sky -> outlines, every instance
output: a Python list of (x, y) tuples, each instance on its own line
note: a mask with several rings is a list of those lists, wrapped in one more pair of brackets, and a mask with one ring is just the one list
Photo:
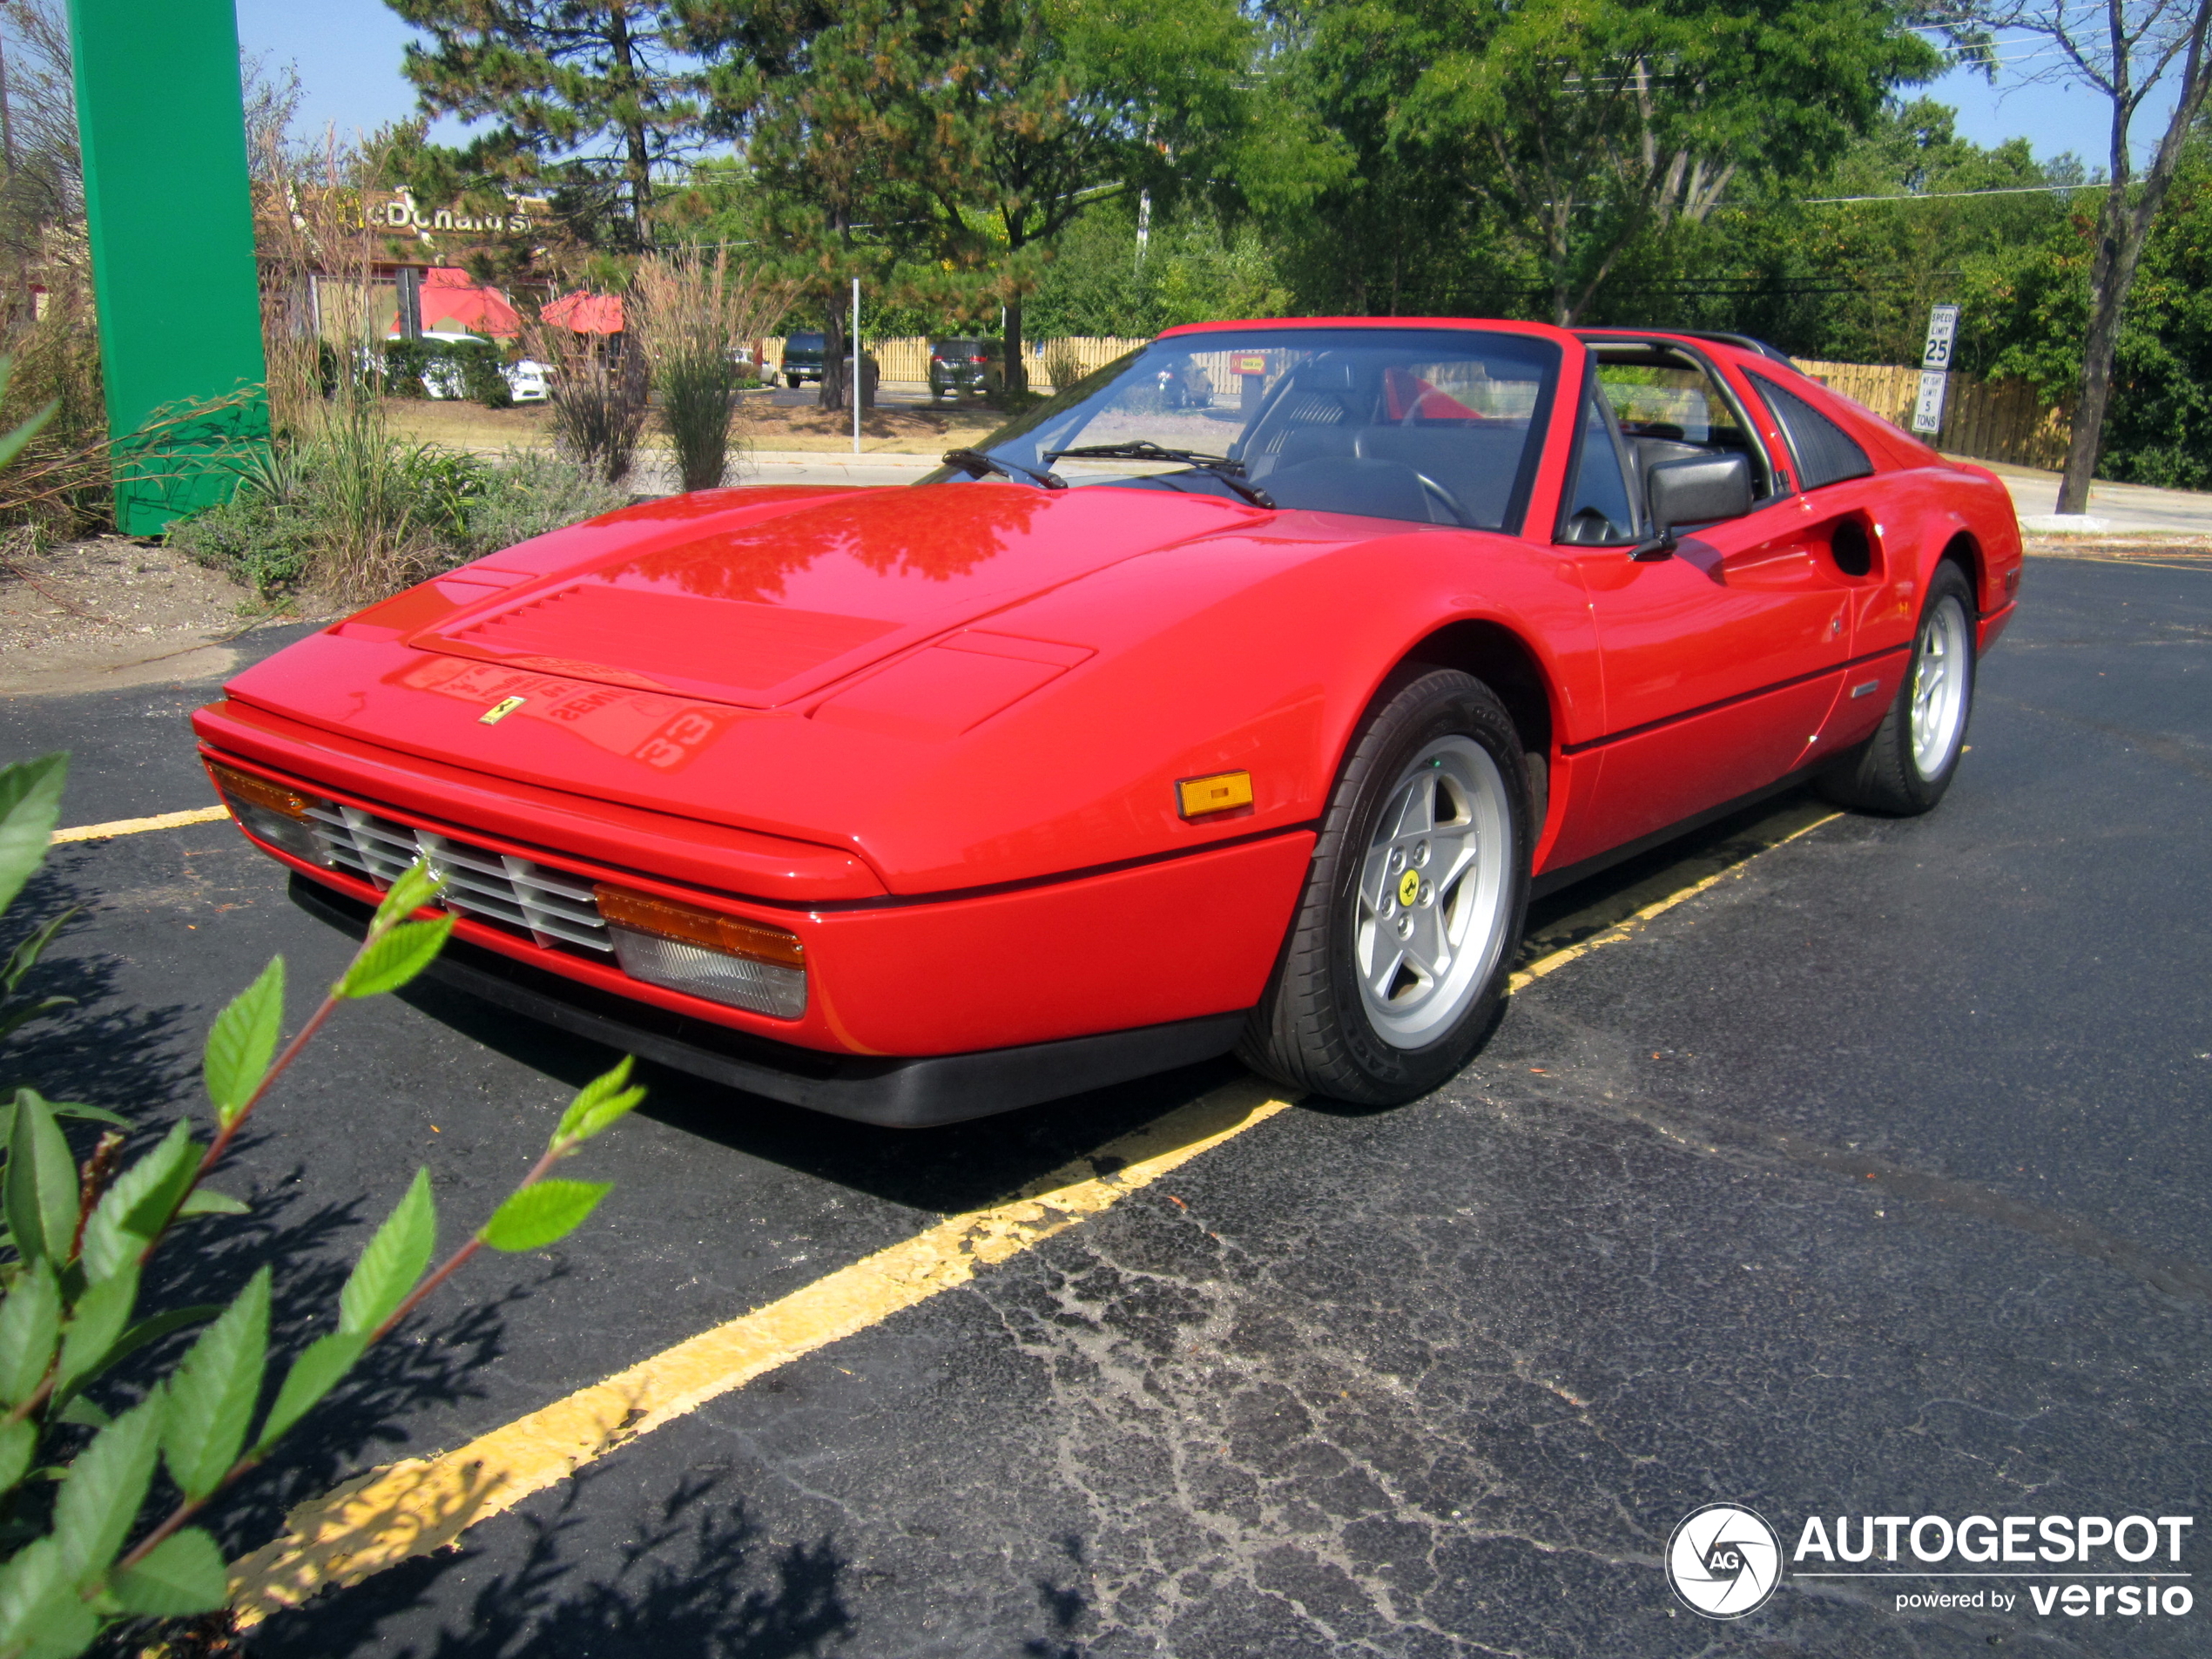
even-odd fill
[[(236, 0), (241, 45), (274, 64), (296, 64), (304, 89), (300, 126), (310, 134), (334, 124), (342, 138), (414, 113), (414, 94), (398, 69), (412, 30), (379, 0)], [(1928, 87), (1927, 94), (1959, 109), (1959, 132), (1986, 145), (2024, 136), (2040, 160), (2072, 152), (2094, 166), (2103, 165), (2108, 141), (2103, 101), (2084, 90), (2021, 83), (2021, 71), (2003, 71), (1994, 89), (1977, 74), (1960, 69)], [(2155, 98), (2137, 122), (2138, 152), (2147, 154), (2161, 129), (2171, 98)], [(452, 143), (463, 131), (458, 124), (443, 120), (433, 127), (433, 138)]]

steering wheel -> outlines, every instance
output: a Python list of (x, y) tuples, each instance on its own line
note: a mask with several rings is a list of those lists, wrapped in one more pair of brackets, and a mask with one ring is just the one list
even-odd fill
[(1477, 528), (1474, 521), (1451, 491), (1427, 475), (1415, 470), (1414, 475), (1425, 496), (1433, 506), (1440, 505), (1450, 516), (1448, 521), (1438, 521), (1432, 516), (1432, 522), (1449, 522), (1463, 528)]

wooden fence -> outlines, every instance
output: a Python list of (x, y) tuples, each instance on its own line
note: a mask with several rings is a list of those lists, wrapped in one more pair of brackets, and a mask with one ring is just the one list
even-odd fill
[[(2071, 427), (2064, 409), (2046, 407), (2025, 382), (2015, 381), (1986, 381), (1953, 373), (1948, 386), (1941, 428), (1932, 442), (1943, 452), (1985, 461), (2048, 469), (2063, 466)], [(1919, 369), (1798, 360), (1796, 366), (1803, 372), (1907, 431), (1917, 400)]]

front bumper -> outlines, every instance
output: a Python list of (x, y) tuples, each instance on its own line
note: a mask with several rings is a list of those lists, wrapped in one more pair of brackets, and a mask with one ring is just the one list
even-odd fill
[[(685, 822), (627, 809), (624, 833), (591, 835), (583, 800), (531, 799), (530, 823), (496, 810), (502, 799), (483, 777), (413, 775), (355, 752), (324, 753), (304, 743), (293, 745), (284, 766), (208, 745), (208, 759), (280, 786), (487, 855), (536, 886), (563, 877), (586, 900), (598, 882), (781, 929), (802, 941), (807, 988), (796, 1018), (754, 1011), (630, 976), (604, 948), (580, 949), (563, 915), (539, 916), (543, 927), (498, 921), (457, 894), (456, 938), (600, 1006), (618, 1006), (630, 1024), (675, 1019), (687, 1029), (721, 1028), (788, 1049), (899, 1069), (926, 1059), (961, 1060), (972, 1073), (976, 1055), (1098, 1039), (1097, 1055), (1146, 1049), (1130, 1033), (1207, 1020), (1232, 1026), (1260, 999), (1310, 860), (1312, 834), (1304, 828), (1054, 880), (912, 898), (890, 897), (799, 898), (748, 838), (682, 837)], [(337, 867), (257, 836), (254, 844), (344, 903), (374, 905), (383, 888), (358, 868)], [(1029, 1099), (1094, 1086), (1096, 1055), (1079, 1065), (1044, 1064), (1044, 1074), (1065, 1074)], [(1123, 1076), (1194, 1057), (1179, 1035), (1163, 1061), (1143, 1059)], [(848, 878), (826, 865), (812, 879), (840, 892)], [(994, 1084), (1001, 1110), (1031, 1085)], [(356, 788), (326, 781), (342, 773), (360, 776)], [(951, 1121), (914, 1116), (875, 1121)]]
[[(1234, 1048), (1248, 1015), (1243, 1010), (1082, 1037), (969, 1053), (904, 1058), (830, 1054), (766, 1040), (581, 984), (456, 938), (432, 964), (428, 975), (487, 1001), (608, 1046), (745, 1091), (843, 1118), (894, 1128), (931, 1127), (988, 1116), (1217, 1057)], [(374, 908), (295, 872), (289, 894), (300, 909), (357, 938), (364, 934)]]

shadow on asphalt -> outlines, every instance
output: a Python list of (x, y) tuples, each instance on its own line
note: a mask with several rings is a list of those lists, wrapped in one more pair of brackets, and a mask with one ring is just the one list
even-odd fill
[(551, 1513), (518, 1517), (531, 1536), (518, 1566), (483, 1581), (465, 1602), (435, 1594), (449, 1574), (471, 1581), (480, 1554), (467, 1547), (413, 1560), (338, 1596), (327, 1596), (271, 1621), (252, 1642), (256, 1652), (322, 1655), (361, 1650), (385, 1620), (433, 1603), (453, 1607), (454, 1620), (427, 1651), (401, 1650), (419, 1659), (566, 1659), (570, 1656), (711, 1655), (713, 1659), (794, 1659), (852, 1632), (855, 1624), (846, 1602), (849, 1561), (829, 1536), (770, 1550), (742, 1499), (719, 1497), (720, 1475), (687, 1479), (666, 1500), (635, 1518), (617, 1550), (580, 1535), (601, 1471), (586, 1469), (564, 1484)]
[[(908, 1208), (949, 1214), (982, 1205), (1243, 1073), (1234, 1060), (1224, 1059), (972, 1122), (930, 1129), (887, 1129), (840, 1119), (748, 1094), (665, 1067), (641, 1062), (637, 1076), (649, 1090), (640, 1113), (688, 1135)], [(461, 1035), (575, 1088), (616, 1063), (619, 1051), (529, 1020), (448, 986), (424, 980), (398, 994), (410, 1006)]]
[[(637, 1074), (650, 1089), (643, 1113), (688, 1135), (903, 1206), (946, 1214), (983, 1205), (1241, 1074), (1236, 1061), (1224, 1059), (966, 1123), (925, 1130), (885, 1129), (826, 1116), (644, 1062)], [(1749, 859), (1828, 811), (1806, 790), (1796, 790), (1739, 813), (1532, 905), (1523, 961), (1594, 936), (1659, 897)], [(459, 1034), (576, 1088), (615, 1063), (618, 1051), (529, 1020), (448, 986), (424, 980), (399, 995), (414, 1008)], [(1389, 1109), (1315, 1101), (1312, 1109), (1349, 1116)]]

